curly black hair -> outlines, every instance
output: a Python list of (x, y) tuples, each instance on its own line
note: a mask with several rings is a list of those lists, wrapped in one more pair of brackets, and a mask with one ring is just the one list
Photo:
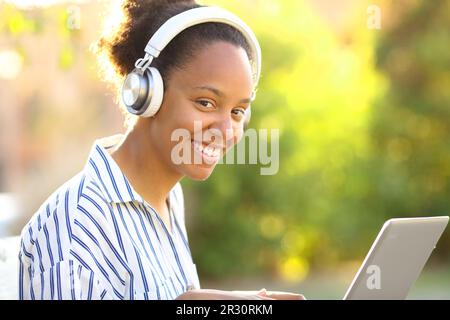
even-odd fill
[[(121, 20), (114, 28), (106, 27), (101, 37), (91, 48), (97, 57), (100, 67), (100, 75), (103, 80), (113, 85), (116, 95), (116, 102), (120, 105), (122, 112), (126, 115), (125, 124), (128, 128), (134, 118), (127, 113), (120, 99), (120, 92), (125, 76), (134, 69), (135, 61), (144, 56), (144, 48), (151, 37), (163, 23), (173, 16), (190, 9), (202, 6), (191, 0), (123, 0), (118, 7), (113, 9), (112, 15), (118, 15), (114, 10), (120, 10)], [(210, 22), (193, 26), (183, 31), (172, 40), (161, 53), (157, 59), (152, 62), (152, 66), (158, 68), (163, 78), (166, 89), (168, 85), (171, 73), (175, 68), (180, 68), (203, 47), (216, 41), (224, 41), (243, 48), (247, 52), (248, 58), (252, 60), (250, 47), (245, 38), (239, 31), (231, 26), (221, 23)]]

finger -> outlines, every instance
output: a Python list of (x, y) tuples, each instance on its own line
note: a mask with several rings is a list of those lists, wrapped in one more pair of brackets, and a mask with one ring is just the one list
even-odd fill
[(263, 294), (257, 294), (262, 290), (258, 291), (241, 291), (233, 290), (231, 292), (234, 297), (240, 297), (240, 299), (249, 300), (275, 300), (275, 298), (269, 297), (267, 295)]
[(267, 290), (264, 288), (260, 289), (257, 293), (257, 295), (266, 296), (267, 294)]
[(279, 300), (306, 300), (306, 298), (301, 294), (292, 293), (284, 292), (271, 291), (267, 291), (266, 294), (266, 296)]
[(276, 300), (275, 298), (266, 296), (259, 295), (256, 295), (252, 296), (254, 299), (259, 300)]
[(277, 300), (275, 299), (270, 297), (257, 295), (255, 294), (243, 294), (245, 295), (239, 294), (234, 294), (229, 296), (233, 299), (244, 300)]
[(247, 291), (236, 290), (230, 291), (235, 294), (246, 295), (260, 295), (264, 296), (266, 293), (266, 289), (262, 289), (258, 291), (253, 291), (245, 290)]

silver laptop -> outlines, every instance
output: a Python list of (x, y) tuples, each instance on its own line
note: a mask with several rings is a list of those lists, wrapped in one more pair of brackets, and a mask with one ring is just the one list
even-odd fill
[(405, 299), (411, 287), (417, 279), (443, 232), (449, 220), (448, 215), (438, 217), (408, 218), (390, 219), (385, 223), (378, 235), (359, 270), (353, 280), (345, 295), (343, 300)]

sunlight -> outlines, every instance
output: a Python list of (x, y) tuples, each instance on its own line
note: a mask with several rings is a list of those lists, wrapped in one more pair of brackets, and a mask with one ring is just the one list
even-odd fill
[(304, 280), (307, 276), (309, 272), (309, 264), (307, 260), (302, 257), (296, 256), (291, 256), (281, 262), (280, 269), (280, 275), (284, 280), (292, 282), (300, 282)]
[(22, 69), (23, 64), (23, 60), (19, 53), (13, 50), (4, 50), (0, 52), (0, 64), (3, 68), (0, 68), (0, 78), (5, 79), (13, 79), (17, 77)]
[(78, 3), (85, 3), (89, 1), (87, 0), (36, 0), (5, 0), (6, 3), (9, 3), (14, 5), (19, 8), (26, 9), (36, 7), (47, 7), (53, 5), (65, 3), (75, 4), (74, 3), (80, 4)]

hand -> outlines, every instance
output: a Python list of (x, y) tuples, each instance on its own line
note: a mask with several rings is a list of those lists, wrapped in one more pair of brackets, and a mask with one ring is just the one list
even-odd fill
[(274, 300), (274, 298), (258, 294), (258, 291), (228, 291), (209, 289), (193, 289), (185, 292), (176, 298), (176, 300)]
[(273, 291), (268, 291), (264, 288), (257, 293), (258, 295), (272, 298), (276, 300), (306, 300), (306, 298), (301, 294), (291, 293), (287, 292)]
[(176, 298), (178, 300), (306, 300), (304, 296), (300, 294), (289, 293), (285, 292), (269, 291), (262, 289), (258, 291), (226, 291), (210, 289), (198, 289), (196, 290), (190, 290), (184, 293)]

